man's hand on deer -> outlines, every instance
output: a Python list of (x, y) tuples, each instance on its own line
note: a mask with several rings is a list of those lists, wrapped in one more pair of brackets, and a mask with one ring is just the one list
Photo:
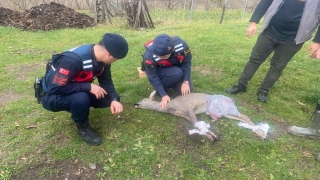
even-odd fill
[(162, 98), (162, 99), (160, 103), (160, 106), (164, 109), (168, 108), (167, 107), (167, 105), (170, 101), (170, 97), (167, 95), (163, 97)]
[(183, 96), (185, 95), (190, 94), (190, 88), (189, 84), (186, 83), (182, 83), (181, 88), (181, 92)]

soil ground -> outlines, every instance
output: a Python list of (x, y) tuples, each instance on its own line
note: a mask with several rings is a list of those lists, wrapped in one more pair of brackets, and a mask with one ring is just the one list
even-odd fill
[(22, 12), (14, 11), (6, 8), (0, 7), (0, 26), (12, 26), (18, 28), (22, 30), (29, 30), (33, 31), (42, 30), (49, 31), (47, 30), (52, 30), (68, 28), (83, 28), (90, 27), (94, 26), (94, 19), (88, 15), (80, 13), (72, 9), (60, 4), (53, 2), (49, 4), (42, 4), (38, 6), (33, 7), (29, 10)]

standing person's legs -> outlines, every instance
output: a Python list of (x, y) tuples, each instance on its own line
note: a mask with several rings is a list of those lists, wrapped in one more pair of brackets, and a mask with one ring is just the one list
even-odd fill
[[(316, 106), (316, 108), (313, 114), (313, 120), (310, 126), (305, 128), (297, 126), (289, 126), (287, 129), (287, 130), (290, 134), (298, 136), (302, 136), (307, 137), (320, 139), (320, 102), (318, 102)], [(320, 161), (320, 153), (319, 153), (316, 159), (319, 161)]]
[(291, 134), (299, 136), (302, 136), (314, 138), (320, 138), (320, 111), (318, 110), (316, 110), (313, 114), (313, 120), (310, 126), (305, 128), (297, 126), (289, 126), (287, 129), (287, 131)]
[(255, 45), (252, 50), (250, 57), (243, 70), (238, 81), (240, 83), (244, 85), (245, 87), (252, 78), (260, 66), (268, 57), (274, 50), (274, 39), (266, 34), (262, 33), (263, 34), (260, 34)]
[[(159, 70), (159, 74), (161, 81), (163, 85), (166, 89), (171, 88), (178, 93), (181, 94), (181, 86), (183, 82), (183, 73), (181, 69), (179, 67), (175, 66), (172, 66), (168, 67), (160, 67)], [(187, 80), (189, 81), (190, 90), (194, 89), (193, 88), (193, 85), (191, 79)]]
[(251, 54), (240, 76), (238, 80), (238, 84), (228, 89), (227, 88), (227, 93), (231, 94), (235, 94), (239, 92), (245, 92), (249, 81), (250, 81), (260, 66), (274, 50), (274, 39), (266, 34), (267, 33), (261, 33), (258, 38), (251, 52)]
[(297, 45), (293, 42), (287, 42), (279, 41), (279, 42), (275, 48), (273, 56), (270, 62), (270, 67), (260, 87), (259, 86), (259, 90), (269, 90), (281, 76), (284, 69), (288, 63), (298, 51), (302, 48), (303, 44), (303, 43)]
[(262, 102), (266, 102), (268, 99), (268, 94), (269, 90), (281, 76), (284, 69), (288, 63), (297, 52), (302, 48), (303, 44), (304, 43), (300, 44), (297, 45), (293, 42), (278, 41), (272, 58), (270, 62), (270, 67), (261, 85), (258, 90), (257, 97), (258, 97), (258, 101)]

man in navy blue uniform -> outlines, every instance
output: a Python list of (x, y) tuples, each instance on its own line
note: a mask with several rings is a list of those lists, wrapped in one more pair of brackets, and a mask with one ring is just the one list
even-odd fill
[[(90, 145), (96, 145), (101, 144), (102, 140), (97, 133), (93, 130), (89, 124), (89, 115), (90, 107), (101, 108), (110, 107), (111, 113), (116, 114), (122, 112), (123, 108), (120, 102), (120, 98), (115, 89), (113, 83), (110, 69), (113, 62), (126, 56), (128, 52), (128, 43), (123, 37), (118, 34), (110, 33), (106, 33), (98, 44), (87, 44), (66, 51), (60, 54), (53, 55), (51, 64), (48, 64), (45, 76), (42, 82), (42, 86), (45, 92), (45, 95), (41, 97), (41, 103), (44, 108), (50, 111), (56, 112), (61, 111), (67, 111), (71, 113), (71, 117), (77, 127), (79, 136)], [(99, 85), (94, 84), (93, 81), (97, 77)]]
[(171, 88), (175, 91), (180, 94), (185, 95), (189, 94), (193, 88), (190, 76), (191, 76), (191, 64), (192, 56), (188, 44), (177, 36), (170, 36), (166, 34), (160, 34), (155, 39), (150, 41), (145, 44), (146, 49), (143, 55), (143, 60), (142, 64), (147, 76), (150, 83), (161, 97), (161, 101), (160, 104), (162, 108), (166, 108), (168, 102), (170, 102), (170, 98), (167, 93), (167, 89)]

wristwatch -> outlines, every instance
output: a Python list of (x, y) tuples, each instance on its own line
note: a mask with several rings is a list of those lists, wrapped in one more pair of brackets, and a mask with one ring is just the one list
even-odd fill
[(189, 81), (183, 81), (183, 83), (188, 84), (189, 84)]

